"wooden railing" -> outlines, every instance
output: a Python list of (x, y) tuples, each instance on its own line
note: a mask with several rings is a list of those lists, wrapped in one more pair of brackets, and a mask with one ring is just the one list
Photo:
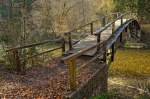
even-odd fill
[[(25, 63), (24, 65), (25, 61), (26, 61), (30, 59), (34, 58), (38, 56), (40, 56), (47, 53), (53, 52), (53, 51), (61, 49), (62, 50), (62, 54), (66, 53), (65, 52), (65, 40), (62, 38), (58, 38), (60, 39), (51, 40), (47, 40), (39, 43), (35, 43), (22, 46), (11, 48), (6, 50), (6, 54), (7, 53), (11, 54), (14, 59), (15, 65), (16, 65), (16, 69), (18, 73), (23, 71), (22, 68), (25, 69)], [(25, 55), (24, 57), (20, 57), (22, 56), (18, 53), (25, 49), (31, 49), (45, 44), (52, 43), (50, 42), (55, 43), (61, 43), (61, 45), (57, 47), (50, 49), (49, 49), (45, 51), (39, 52), (41, 53), (33, 54), (31, 52), (31, 55)]]
[[(60, 49), (62, 49), (62, 53), (64, 54), (66, 49), (66, 40), (64, 38), (60, 38), (56, 40), (47, 40), (39, 43), (35, 43), (22, 46), (19, 46), (7, 49), (6, 51), (7, 53), (11, 53), (15, 60), (14, 60), (16, 64), (17, 70), (19, 72), (20, 72), (22, 67), (24, 67), (24, 64), (23, 64), (25, 60), (28, 60), (41, 55), (54, 51)], [(42, 45), (46, 44), (50, 42), (58, 42), (60, 41), (62, 45), (53, 49), (50, 49), (46, 51), (40, 52), (40, 53), (28, 56), (29, 55), (25, 55), (25, 57), (21, 57), (19, 54), (20, 51), (28, 48), (28, 49)], [(72, 32), (76, 31), (87, 26), (90, 26), (90, 34), (93, 35), (98, 35), (100, 34), (95, 34), (94, 31), (94, 23), (101, 21), (98, 19), (96, 20), (95, 20), (82, 26), (79, 26), (79, 27), (72, 30), (64, 34), (67, 35), (68, 39), (68, 43), (67, 43), (69, 46), (69, 50), (70, 50), (74, 47), (72, 46), (76, 43), (73, 43), (72, 38)], [(102, 27), (104, 27), (106, 23), (106, 17), (108, 16), (105, 16), (104, 18), (103, 16)], [(98, 36), (98, 42), (100, 42), (100, 36)], [(118, 15), (118, 13), (113, 13), (113, 15)]]
[[(116, 25), (113, 23), (115, 23), (116, 20), (120, 19), (121, 19), (121, 23), (123, 23), (123, 16), (125, 15), (123, 15), (119, 12), (115, 13), (111, 13), (111, 15), (106, 15), (101, 17), (101, 19), (97, 19), (91, 22), (84, 25), (80, 26), (79, 27), (74, 29), (70, 31), (65, 33), (65, 37), (66, 35), (68, 39), (69, 49), (70, 50), (74, 49), (73, 48), (73, 45), (77, 43), (73, 43), (72, 36), (73, 32), (74, 32), (85, 27), (90, 26), (90, 30), (89, 35), (96, 35), (97, 37), (97, 41), (100, 42), (100, 33), (105, 30), (109, 27), (111, 26), (109, 25)], [(98, 23), (96, 22), (100, 22), (101, 24), (102, 29), (98, 30), (99, 31), (94, 32), (94, 24)], [(109, 23), (107, 23), (108, 18), (110, 18), (112, 19), (108, 21), (112, 21), (114, 22)], [(113, 30), (114, 32), (114, 27), (116, 26), (113, 26)], [(114, 20), (114, 18), (116, 18), (118, 19), (115, 19), (115, 21)]]
[[(107, 49), (108, 51), (107, 47), (106, 49), (107, 41), (103, 42), (100, 42), (101, 33), (107, 29), (108, 28), (112, 26), (112, 33), (114, 33), (115, 29), (115, 22), (119, 20), (121, 21), (121, 26), (123, 23), (123, 17), (128, 14), (121, 14), (120, 16), (116, 16), (118, 17), (111, 22), (107, 24), (104, 22), (106, 22), (105, 19), (107, 18), (103, 18), (103, 25), (101, 29), (95, 32), (93, 30), (93, 24), (95, 21), (92, 22), (78, 28), (77, 29), (78, 29), (87, 25), (91, 25), (91, 35), (93, 35), (97, 36), (97, 44), (92, 46), (93, 47), (86, 48), (81, 50), (76, 53), (70, 55), (64, 58), (63, 57), (64, 62), (68, 65), (69, 75), (69, 82), (71, 90), (75, 90), (77, 88), (76, 79), (76, 70), (77, 66), (76, 65), (76, 61), (80, 56), (89, 51), (93, 49), (97, 48), (97, 55), (92, 58), (92, 59), (88, 61), (89, 62), (83, 65), (85, 66), (80, 66), (80, 68), (83, 67), (87, 66), (87, 65), (95, 60), (99, 57), (101, 57), (104, 63), (106, 63), (107, 57)], [(69, 39), (69, 46), (70, 50), (73, 48), (72, 45), (71, 33), (73, 31), (66, 33), (70, 35), (67, 35)], [(112, 55), (110, 60), (113, 61), (114, 57), (115, 49), (114, 44), (111, 45), (112, 49)], [(72, 30), (75, 31), (76, 29)]]

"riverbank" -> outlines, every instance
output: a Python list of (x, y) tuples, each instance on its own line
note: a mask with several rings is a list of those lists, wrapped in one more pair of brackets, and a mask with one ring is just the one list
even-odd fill
[(93, 99), (150, 99), (150, 49), (118, 49), (115, 56), (115, 60), (111, 65), (109, 71), (108, 89), (109, 89), (108, 93), (105, 93), (96, 97), (92, 98)]

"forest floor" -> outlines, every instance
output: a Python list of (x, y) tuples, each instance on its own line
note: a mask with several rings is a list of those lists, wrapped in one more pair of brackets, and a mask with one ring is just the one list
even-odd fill
[(53, 99), (61, 97), (61, 95), (65, 92), (67, 92), (64, 90), (67, 90), (67, 77), (65, 73), (66, 67), (62, 64), (56, 64), (56, 63), (60, 63), (59, 61), (55, 60), (55, 63), (46, 66), (35, 66), (26, 71), (26, 74), (22, 75), (18, 75), (14, 72), (12, 72), (8, 71), (1, 66), (0, 71), (0, 97), (3, 99), (3, 98), (10, 99), (30, 99), (34, 98), (41, 99)]
[[(61, 63), (60, 59), (56, 59), (53, 63), (48, 65), (42, 66), (35, 66), (27, 70), (25, 74), (23, 75), (18, 75), (14, 72), (7, 71), (3, 66), (0, 66), (0, 99), (2, 98), (9, 99), (51, 99), (62, 99), (63, 96), (70, 93), (72, 91), (68, 90), (70, 89), (68, 86), (67, 66), (65, 64)], [(78, 73), (77, 79), (77, 86), (79, 86), (78, 84), (82, 84), (82, 83), (86, 82), (87, 78), (90, 78), (93, 73), (96, 72), (99, 67), (99, 65), (96, 65), (95, 62), (89, 66), (86, 67), (88, 68), (81, 69), (81, 73)], [(84, 59), (82, 60), (77, 60), (77, 63), (81, 63), (84, 62), (89, 59), (86, 57), (81, 59)]]

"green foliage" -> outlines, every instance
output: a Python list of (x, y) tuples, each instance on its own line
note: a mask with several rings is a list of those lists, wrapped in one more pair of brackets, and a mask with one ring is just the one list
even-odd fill
[[(29, 59), (29, 61), (26, 60), (26, 58), (31, 56), (35, 54), (37, 54), (37, 50), (33, 47), (34, 48), (26, 49), (25, 49), (18, 51), (19, 62), (22, 70), (26, 68), (28, 64), (28, 66), (29, 66), (33, 65), (33, 61), (31, 58), (31, 64)], [(3, 54), (3, 58), (5, 58), (5, 68), (9, 69), (10, 70), (17, 70), (17, 61), (15, 57), (17, 54), (16, 54), (12, 51), (8, 52), (6, 54), (6, 51), (4, 56)]]
[(25, 1), (25, 2), (27, 5), (31, 5), (33, 1), (34, 0), (13, 0), (13, 3), (19, 3)]
[(129, 11), (133, 12), (137, 12), (138, 4), (138, 0), (114, 0), (115, 6), (116, 4), (115, 10), (121, 12), (125, 12)]
[(94, 97), (89, 98), (91, 99), (116, 99), (116, 94), (113, 92), (106, 92), (108, 93), (102, 93), (101, 95)]
[(115, 5), (116, 7), (115, 6), (115, 11), (124, 12), (128, 12), (137, 13), (139, 19), (143, 22), (150, 22), (150, 18), (149, 20), (150, 14), (150, 1), (148, 0), (114, 0)]
[(149, 99), (150, 97), (149, 97), (146, 95), (142, 95), (137, 98), (138, 99)]
[(142, 22), (147, 23), (149, 23), (150, 21), (150, 0), (139, 0), (138, 5), (138, 12), (139, 18)]
[(5, 68), (6, 68), (10, 70), (14, 70), (16, 67), (16, 63), (15, 58), (14, 58), (12, 53), (6, 53), (6, 55), (4, 55), (5, 61), (6, 59)]

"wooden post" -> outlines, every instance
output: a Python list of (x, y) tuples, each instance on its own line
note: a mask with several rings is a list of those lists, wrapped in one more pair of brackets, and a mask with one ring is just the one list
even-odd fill
[[(115, 23), (116, 22), (112, 23), (112, 35), (114, 33), (115, 29)], [(113, 22), (115, 20), (115, 16), (113, 14)]]
[(91, 35), (93, 35), (93, 23), (90, 24), (91, 28)]
[(123, 31), (120, 35), (120, 41), (122, 44), (122, 39)]
[(107, 51), (106, 47), (102, 50), (104, 50), (103, 57), (103, 62), (107, 64), (106, 61), (107, 63)]
[[(103, 28), (106, 24), (106, 18), (107, 17), (103, 16), (102, 21), (102, 26)], [(100, 40), (101, 36), (101, 33), (98, 33), (97, 36), (97, 44), (100, 43), (101, 39)], [(101, 45), (97, 46), (97, 53), (100, 49), (100, 46)]]
[(72, 40), (71, 33), (68, 34), (69, 46), (69, 50), (72, 50)]
[(21, 67), (20, 64), (21, 66), (20, 59), (20, 58), (18, 54), (20, 54), (17, 52), (19, 51), (15, 49), (14, 51), (13, 49), (13, 53), (15, 61), (15, 62), (17, 73), (20, 73), (21, 71)]
[(117, 16), (118, 19), (120, 13), (118, 11)]
[(114, 60), (115, 48), (115, 42), (112, 46), (112, 50), (111, 61), (115, 61)]
[(97, 44), (99, 44), (97, 47), (97, 53), (100, 49), (100, 43), (99, 45), (100, 41), (101, 33), (100, 33), (98, 34), (97, 35)]
[(121, 18), (121, 25), (123, 25), (123, 15)]
[[(35, 50), (35, 47), (33, 47), (29, 48), (30, 57), (31, 56), (33, 55), (33, 50)], [(34, 58), (31, 58), (31, 64), (33, 67), (34, 63), (35, 65)], [(42, 56), (44, 62), (44, 53)], [(42, 52), (44, 50), (42, 47)]]
[(125, 32), (128, 32), (127, 26), (125, 29)]
[(103, 28), (106, 24), (106, 18), (107, 17), (103, 16), (102, 21), (102, 26)]
[(115, 21), (112, 25), (112, 35), (114, 33), (115, 29)]
[(63, 37), (62, 42), (62, 56), (65, 52), (65, 39)]
[(76, 70), (75, 59), (71, 59), (66, 62), (68, 66), (69, 70), (69, 82), (70, 88), (71, 90), (75, 90), (77, 85), (76, 84)]

